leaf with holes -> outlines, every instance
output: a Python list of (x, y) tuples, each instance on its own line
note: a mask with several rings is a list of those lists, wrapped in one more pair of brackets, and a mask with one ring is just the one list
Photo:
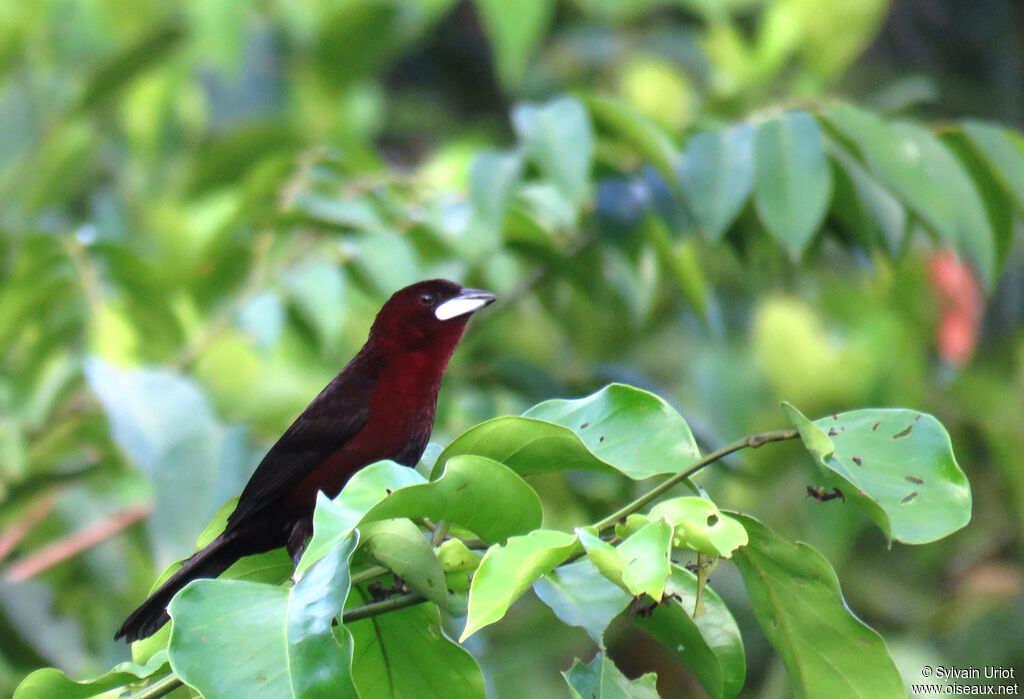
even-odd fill
[(663, 501), (652, 508), (648, 516), (652, 519), (665, 517), (674, 527), (673, 545), (678, 548), (684, 548), (715, 556), (730, 557), (734, 550), (748, 542), (744, 528), (734, 519), (720, 512), (714, 503), (704, 498), (693, 496), (686, 496)]
[(948, 433), (932, 415), (904, 409), (866, 409), (832, 415), (812, 422), (790, 404), (782, 403), (784, 409), (806, 446), (847, 498), (865, 508), (889, 539), (911, 544), (923, 544), (942, 538), (965, 526), (970, 521), (972, 501), (969, 483), (956, 462)]
[(739, 569), (759, 623), (783, 661), (795, 695), (799, 697), (862, 698), (906, 697), (906, 693), (900, 676), (882, 638), (853, 614), (846, 605), (835, 572), (824, 557), (808, 545), (783, 539), (753, 518), (733, 513), (748, 531), (749, 543), (737, 551), (733, 561)]

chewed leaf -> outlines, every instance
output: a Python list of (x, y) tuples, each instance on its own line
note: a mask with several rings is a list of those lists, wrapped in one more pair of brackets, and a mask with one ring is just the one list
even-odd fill
[(784, 409), (797, 428), (806, 446), (851, 501), (863, 506), (877, 522), (888, 538), (911, 544), (923, 544), (946, 536), (966, 525), (971, 517), (972, 498), (969, 483), (955, 460), (949, 436), (943, 426), (932, 415), (904, 409), (866, 409), (837, 414), (811, 422), (792, 406), (784, 404)]
[(747, 543), (746, 531), (740, 523), (731, 517), (720, 512), (713, 502), (699, 497), (689, 496), (676, 498), (659, 503), (648, 513), (651, 519), (664, 518), (674, 526), (673, 544), (677, 547), (690, 549), (713, 556), (730, 557), (733, 551)]

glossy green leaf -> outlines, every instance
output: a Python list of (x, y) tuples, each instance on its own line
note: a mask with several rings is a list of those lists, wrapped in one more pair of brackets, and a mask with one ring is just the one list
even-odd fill
[(550, 400), (534, 406), (521, 417), (500, 417), (485, 422), (463, 433), (446, 448), (435, 465), (435, 475), (447, 460), (458, 454), (478, 454), (499, 461), (521, 475), (576, 469), (620, 473), (635, 479), (679, 471), (699, 459), (699, 451), (685, 420), (661, 398), (643, 390), (620, 384), (612, 384), (591, 395), (577, 400)]
[(864, 507), (890, 540), (895, 539), (908, 544), (923, 544), (942, 538), (965, 526), (971, 518), (972, 497), (969, 483), (956, 462), (949, 436), (943, 426), (931, 415), (903, 409), (867, 409), (842, 413), (811, 422), (792, 406), (784, 402), (783, 407), (792, 423), (797, 427), (807, 449), (838, 483), (847, 499)]
[(481, 628), (502, 618), (511, 604), (523, 594), (538, 578), (547, 573), (563, 562), (572, 554), (582, 550), (575, 535), (544, 529), (538, 529), (526, 535), (510, 538), (504, 546), (495, 545), (488, 550), (474, 575), (470, 590), (468, 617), (460, 643)]
[(583, 628), (595, 643), (602, 644), (604, 631), (614, 618), (624, 610), (633, 597), (600, 573), (589, 558), (584, 559), (560, 566), (535, 582), (533, 588), (538, 597), (548, 606), (563, 623)]
[(600, 94), (592, 93), (583, 97), (584, 102), (597, 123), (610, 131), (617, 137), (635, 149), (643, 159), (651, 163), (671, 187), (676, 185), (677, 177), (675, 170), (676, 163), (679, 159), (677, 149), (666, 131), (648, 116), (626, 102)]
[(797, 110), (759, 124), (754, 140), (754, 200), (758, 214), (768, 230), (785, 246), (794, 259), (800, 256), (820, 226), (828, 207), (831, 194), (831, 171), (824, 153), (822, 137), (816, 120), (807, 112)]
[(117, 664), (107, 673), (91, 680), (75, 681), (70, 679), (61, 670), (54, 668), (43, 668), (30, 673), (20, 682), (13, 695), (13, 699), (83, 699), (96, 696), (113, 689), (139, 683), (144, 679), (149, 678), (154, 681), (167, 674), (167, 652), (162, 650), (152, 656), (146, 664), (124, 662)]
[(808, 545), (786, 541), (753, 518), (735, 514), (747, 530), (750, 543), (738, 551), (733, 560), (739, 569), (758, 620), (767, 637), (784, 662), (792, 690), (797, 697), (864, 698), (906, 697), (904, 685), (881, 637), (856, 617), (847, 607), (834, 571), (826, 559)]
[(719, 556), (729, 558), (735, 549), (747, 543), (746, 531), (736, 520), (721, 512), (713, 502), (702, 497), (688, 496), (669, 499), (657, 504), (650, 510), (648, 517), (652, 520), (665, 518), (674, 528), (673, 545), (678, 548), (684, 548), (704, 553), (714, 557)]
[(522, 155), (516, 152), (483, 151), (475, 157), (470, 167), (470, 197), (477, 217), (487, 230), (494, 233), (500, 232), (513, 189), (518, 182), (522, 172)]
[(713, 240), (719, 240), (739, 213), (751, 190), (754, 180), (753, 157), (753, 127), (748, 124), (740, 124), (731, 128), (715, 132), (702, 132), (695, 135), (688, 142), (679, 165), (679, 178), (683, 192), (705, 236)]
[(577, 658), (570, 670), (562, 673), (575, 699), (658, 699), (656, 684), (657, 678), (654, 673), (647, 673), (634, 680), (627, 679), (610, 659), (598, 653), (590, 664), (584, 664)]
[(489, 38), (499, 76), (507, 87), (516, 87), (521, 83), (531, 55), (543, 36), (553, 16), (554, 4), (546, 0), (521, 0), (511, 4), (502, 0), (474, 0), (485, 30)]
[(413, 589), (418, 591), (430, 600), (443, 607), (447, 604), (449, 595), (445, 580), (445, 574), (431, 546), (420, 529), (409, 519), (399, 518), (363, 523), (359, 528), (361, 541), (375, 560), (399, 576)]
[(570, 97), (560, 97), (542, 105), (523, 103), (513, 109), (512, 120), (516, 133), (528, 158), (534, 162), (544, 175), (553, 182), (566, 200), (579, 206), (586, 196), (593, 153), (593, 135), (588, 113), (579, 101)]
[(632, 622), (657, 639), (694, 674), (711, 697), (735, 697), (744, 685), (746, 670), (744, 647), (739, 628), (722, 598), (710, 587), (703, 587), (702, 596), (705, 613), (695, 619), (692, 614), (696, 603), (697, 581), (695, 574), (674, 565), (665, 589), (667, 602), (654, 608), (649, 616), (635, 616)]
[(658, 519), (649, 523), (627, 537), (620, 543), (614, 546), (584, 529), (577, 529), (576, 533), (589, 558), (600, 573), (633, 596), (648, 595), (657, 601), (661, 600), (667, 578), (670, 572), (670, 557), (672, 548), (673, 528), (665, 519)]
[[(485, 695), (483, 675), (473, 656), (446, 637), (437, 609), (431, 605), (419, 605), (346, 624), (354, 640), (352, 671), (353, 679), (361, 697), (377, 699), (483, 699)], [(353, 603), (370, 602), (367, 598), (360, 599), (357, 592), (353, 592)]]
[(488, 542), (501, 541), (514, 534), (524, 534), (540, 526), (542, 519), (541, 503), (536, 493), (520, 476), (503, 464), (482, 456), (464, 455), (451, 458), (444, 462), (444, 471), (437, 480), (397, 490), (369, 510), (362, 520), (367, 522), (397, 517), (426, 518), (436, 521), (443, 519), (469, 530)]
[(313, 521), (314, 531), (296, 569), (296, 574), (301, 575), (313, 564), (334, 549), (343, 544), (368, 511), (393, 493), (403, 488), (423, 484), (426, 480), (413, 469), (390, 461), (381, 461), (366, 467), (354, 474), (336, 498), (332, 500), (318, 492)]
[(310, 697), (317, 696), (356, 697), (350, 674), (352, 646), (350, 640), (339, 645), (332, 632), (332, 622), (344, 607), (350, 584), (348, 560), (357, 542), (352, 535), (311, 566), (292, 588), (238, 581), (199, 579), (188, 584), (172, 601), (168, 608), (173, 621), (169, 650), (170, 663), (176, 674), (208, 698), (240, 696)]

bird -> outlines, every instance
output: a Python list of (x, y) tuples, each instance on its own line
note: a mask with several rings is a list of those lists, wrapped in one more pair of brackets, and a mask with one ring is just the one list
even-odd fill
[(419, 462), (432, 430), (441, 379), (473, 313), (496, 300), (494, 293), (465, 287), (446, 279), (432, 279), (415, 283), (394, 293), (378, 312), (361, 349), (309, 404), (268, 451), (244, 487), (222, 534), (190, 557), (122, 623), (114, 638), (132, 642), (152, 635), (170, 619), (166, 609), (174, 595), (193, 579), (217, 577), (239, 558), (285, 547), (297, 564), (312, 529), (312, 518), (318, 491), (333, 499), (355, 472), (377, 461), (388, 460), (410, 467)]

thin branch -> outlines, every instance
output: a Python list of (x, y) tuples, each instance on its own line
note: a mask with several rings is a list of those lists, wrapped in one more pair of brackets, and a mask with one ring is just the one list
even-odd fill
[(25, 536), (50, 513), (55, 503), (56, 497), (55, 492), (51, 490), (36, 500), (31, 507), (6, 530), (0, 533), (0, 561), (3, 561)]
[(745, 448), (757, 448), (767, 443), (797, 438), (799, 432), (795, 429), (779, 430), (753, 435), (740, 439), (709, 454), (688, 468), (670, 477), (654, 488), (594, 525), (601, 532), (607, 530), (662, 495), (676, 485), (692, 476), (707, 466), (738, 450)]
[(178, 677), (172, 673), (143, 689), (139, 693), (131, 695), (131, 699), (157, 699), (166, 695), (178, 688), (184, 685), (183, 681)]
[(12, 582), (22, 582), (76, 555), (86, 549), (109, 538), (116, 533), (142, 519), (152, 511), (152, 505), (144, 505), (111, 516), (46, 546), (34, 553), (21, 558), (11, 564), (6, 570), (4, 578)]
[(341, 621), (345, 624), (423, 603), (428, 599), (418, 592), (412, 592), (405, 595), (363, 605), (349, 609), (344, 611)]

